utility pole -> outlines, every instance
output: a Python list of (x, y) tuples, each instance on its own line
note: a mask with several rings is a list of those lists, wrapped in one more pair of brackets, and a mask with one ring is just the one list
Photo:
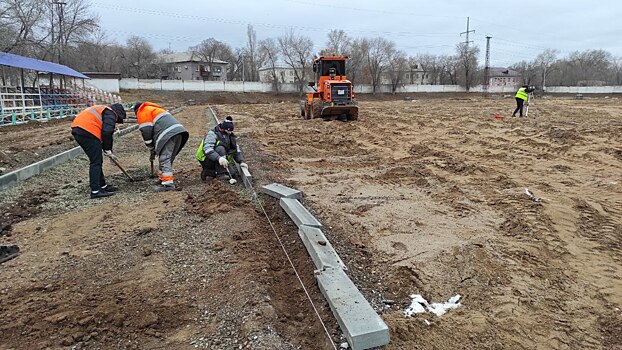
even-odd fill
[(491, 36), (486, 36), (486, 46), (485, 67), (485, 80), (483, 86), (483, 87), (487, 96), (489, 92), (490, 76), (490, 42)]
[(62, 65), (62, 58), (63, 32), (64, 7), (67, 3), (57, 0), (53, 0), (52, 4), (57, 5), (58, 5), (59, 13), (59, 20), (58, 25), (59, 29), (58, 40), (58, 63)]
[[(66, 3), (58, 0), (53, 0), (52, 4), (58, 5), (59, 11), (59, 21), (58, 25), (59, 29), (58, 40), (58, 64), (62, 64), (62, 56), (63, 34), (63, 29), (64, 9), (64, 5), (66, 5)], [(60, 81), (60, 87), (63, 88), (64, 86), (63, 81), (64, 80), (59, 77)]]
[(460, 33), (460, 35), (465, 34), (466, 34), (466, 38), (465, 43), (468, 50), (468, 44), (473, 41), (469, 41), (469, 33), (473, 32), (474, 34), (475, 30), (469, 30), (469, 23), (470, 19), (471, 18), (467, 17), (467, 21), (466, 30), (465, 32)]
[(465, 32), (460, 33), (459, 35), (466, 34), (466, 38), (465, 42), (464, 53), (465, 57), (462, 57), (463, 62), (465, 70), (465, 88), (468, 93), (470, 89), (470, 78), (469, 80), (470, 75), (471, 65), (470, 60), (469, 43), (473, 41), (469, 41), (469, 33), (476, 31), (474, 30), (470, 30), (469, 25), (470, 19), (471, 18), (467, 17), (467, 24)]

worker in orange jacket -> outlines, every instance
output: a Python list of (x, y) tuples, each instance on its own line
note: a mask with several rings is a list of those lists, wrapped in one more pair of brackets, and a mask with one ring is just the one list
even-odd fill
[(169, 191), (175, 189), (173, 171), (173, 163), (177, 155), (181, 150), (189, 138), (189, 133), (169, 112), (157, 104), (150, 102), (137, 102), (133, 107), (145, 145), (151, 150), (151, 155), (152, 159), (158, 156), (159, 164), (159, 172), (158, 170), (159, 182), (158, 191)]
[(71, 125), (73, 137), (89, 158), (89, 183), (91, 191), (90, 198), (99, 198), (111, 196), (117, 189), (115, 186), (106, 183), (104, 176), (102, 167), (103, 159), (102, 152), (107, 156), (111, 158), (116, 158), (112, 152), (113, 142), (113, 135), (116, 123), (123, 123), (126, 116), (125, 108), (119, 103), (108, 105), (95, 105), (84, 110), (76, 116)]

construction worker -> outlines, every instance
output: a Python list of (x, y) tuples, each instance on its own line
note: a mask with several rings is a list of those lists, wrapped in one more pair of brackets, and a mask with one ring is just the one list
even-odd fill
[(113, 135), (116, 123), (122, 123), (126, 116), (125, 108), (119, 103), (108, 105), (94, 105), (82, 111), (76, 116), (71, 125), (73, 137), (89, 158), (89, 183), (91, 191), (90, 198), (99, 198), (111, 196), (118, 189), (114, 186), (105, 182), (102, 165), (103, 161), (102, 150), (104, 155), (116, 159), (116, 156), (112, 153), (113, 141)]
[(209, 130), (205, 138), (201, 143), (197, 151), (196, 156), (202, 166), (201, 179), (204, 180), (219, 177), (227, 180), (237, 175), (237, 169), (234, 165), (234, 161), (242, 167), (249, 168), (245, 162), (242, 154), (237, 144), (237, 136), (233, 133), (234, 127), (232, 116), (227, 116), (224, 121)]
[(515, 96), (517, 106), (512, 115), (512, 117), (515, 117), (516, 112), (520, 111), (520, 117), (523, 117), (523, 108), (524, 102), (528, 100), (529, 96), (529, 93), (534, 92), (535, 88), (528, 85), (524, 85), (520, 88), (519, 88)]
[(167, 111), (157, 104), (150, 102), (137, 102), (133, 107), (145, 145), (150, 149), (152, 161), (157, 155), (159, 162), (158, 174), (159, 178), (157, 191), (169, 191), (175, 189), (173, 171), (173, 163), (177, 155), (184, 146), (189, 137), (188, 131)]

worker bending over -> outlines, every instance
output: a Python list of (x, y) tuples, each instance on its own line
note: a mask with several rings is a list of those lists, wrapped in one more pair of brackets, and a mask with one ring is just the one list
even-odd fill
[(137, 102), (133, 107), (145, 145), (151, 150), (151, 159), (158, 157), (159, 163), (158, 174), (159, 178), (157, 191), (169, 191), (175, 189), (173, 171), (173, 163), (175, 158), (184, 146), (189, 137), (188, 131), (166, 110), (154, 103), (150, 102)]
[(91, 192), (90, 198), (99, 198), (111, 196), (118, 189), (114, 186), (106, 183), (103, 172), (103, 159), (102, 152), (107, 156), (111, 158), (117, 158), (112, 154), (113, 140), (113, 135), (116, 123), (123, 123), (126, 116), (126, 112), (121, 104), (116, 103), (109, 105), (94, 105), (82, 111), (76, 116), (71, 125), (72, 135), (76, 141), (89, 158), (89, 184)]
[(517, 106), (512, 115), (512, 117), (515, 117), (517, 112), (520, 111), (520, 117), (523, 117), (523, 108), (524, 102), (528, 100), (529, 96), (529, 93), (533, 92), (535, 89), (535, 87), (531, 87), (528, 85), (524, 85), (520, 88), (519, 88), (515, 96)]

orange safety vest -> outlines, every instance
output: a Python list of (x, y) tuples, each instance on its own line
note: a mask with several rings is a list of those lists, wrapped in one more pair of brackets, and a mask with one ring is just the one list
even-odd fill
[(154, 103), (148, 102), (144, 102), (136, 112), (137, 121), (139, 125), (145, 123), (153, 123), (157, 116), (161, 115), (163, 113), (167, 113), (167, 111), (160, 106)]
[(103, 140), (101, 134), (103, 123), (102, 118), (102, 114), (105, 109), (112, 109), (107, 106), (101, 105), (94, 105), (82, 111), (76, 116), (71, 125), (71, 127), (78, 127), (88, 132), (96, 137), (101, 141)]

